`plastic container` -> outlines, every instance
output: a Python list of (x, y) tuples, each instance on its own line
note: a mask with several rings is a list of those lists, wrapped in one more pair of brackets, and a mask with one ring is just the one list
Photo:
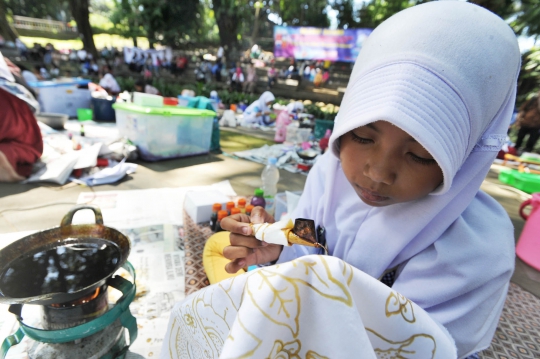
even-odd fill
[(517, 170), (512, 169), (500, 172), (499, 176), (499, 180), (504, 183), (528, 193), (540, 192), (540, 175), (536, 174), (520, 172)]
[(239, 198), (237, 202), (237, 207), (240, 209), (241, 213), (245, 213), (246, 211), (246, 199), (244, 198)]
[(56, 113), (44, 113), (42, 112), (36, 115), (37, 120), (49, 126), (54, 129), (64, 129), (64, 125), (68, 119), (68, 115)]
[(270, 157), (267, 164), (262, 173), (261, 176), (263, 186), (265, 205), (266, 203), (265, 209), (270, 215), (274, 216), (275, 210), (275, 196), (277, 193), (277, 185), (280, 176), (278, 168), (276, 166), (277, 158), (273, 157)]
[[(87, 86), (90, 80), (80, 79), (72, 79), (64, 81), (48, 81), (28, 82), (29, 86), (33, 88), (37, 94), (42, 113), (52, 113), (65, 114), (73, 118), (77, 117), (77, 109), (82, 108), (90, 108), (91, 102), (91, 94)], [(78, 88), (81, 86), (86, 88)]]
[(250, 202), (251, 205), (255, 207), (258, 206), (265, 208), (266, 204), (266, 202), (264, 196), (264, 192), (262, 189), (258, 188), (259, 189), (255, 189), (254, 194)]
[(175, 158), (208, 153), (210, 148), (213, 122), (215, 115), (214, 111), (185, 108), (166, 107), (156, 108), (139, 106), (128, 103), (116, 103), (112, 106), (116, 112), (117, 127), (121, 136), (125, 136), (138, 147), (142, 159), (149, 161), (155, 161), (170, 158)]
[(246, 207), (246, 212), (245, 212), (248, 216), (252, 214), (251, 213), (254, 207), (252, 204), (248, 204)]
[(77, 117), (79, 121), (85, 121), (92, 120), (93, 118), (93, 113), (92, 109), (80, 108), (78, 108), (77, 111)]
[(327, 130), (333, 130), (334, 125), (334, 121), (331, 120), (315, 119), (314, 136), (316, 139), (320, 139), (324, 137), (326, 133)]
[(112, 107), (116, 100), (114, 97), (112, 100), (94, 98), (93, 97), (91, 101), (93, 110), (93, 117), (94, 121), (99, 122), (116, 122), (116, 116), (114, 108)]
[[(281, 192), (276, 194), (275, 199), (275, 215), (274, 217), (276, 221), (282, 220), (281, 219), (282, 215), (288, 213), (288, 208), (287, 193), (285, 192)], [(299, 196), (302, 194), (302, 191), (295, 191), (291, 193), (293, 193)]]
[(308, 141), (310, 136), (312, 133), (312, 129), (310, 128), (300, 128), (296, 126), (295, 125), (294, 127), (295, 123), (292, 124), (287, 126), (286, 133), (286, 142), (297, 144)]
[(163, 100), (163, 105), (170, 106), (178, 106), (179, 102), (177, 98), (171, 97), (164, 97)]
[(212, 231), (216, 231), (217, 226), (218, 212), (223, 209), (221, 203), (214, 203), (212, 207), (212, 212), (210, 218), (210, 227)]
[(224, 231), (223, 230), (221, 226), (221, 220), (226, 217), (228, 216), (228, 212), (224, 210), (222, 210), (218, 212), (218, 218), (216, 226), (216, 232)]
[[(523, 202), (520, 207), (520, 215), (526, 220), (525, 225), (519, 238), (516, 248), (516, 255), (526, 263), (540, 272), (540, 197), (540, 193), (534, 193), (531, 199)], [(529, 215), (524, 214), (524, 209), (529, 206), (533, 206)]]
[(177, 95), (178, 102), (178, 106), (185, 107), (187, 107), (189, 102), (192, 97), (188, 96), (179, 95), (178, 97)]
[(235, 207), (235, 203), (231, 201), (226, 203), (226, 209), (229, 215), (231, 214), (231, 210)]
[(163, 107), (163, 98), (162, 96), (144, 93), (138, 92), (134, 92), (133, 95), (133, 104), (140, 106), (147, 107), (159, 107), (157, 108)]

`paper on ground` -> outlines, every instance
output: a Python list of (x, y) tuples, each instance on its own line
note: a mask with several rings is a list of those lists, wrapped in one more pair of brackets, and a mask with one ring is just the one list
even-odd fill
[[(78, 203), (95, 205), (101, 208), (105, 225), (117, 228), (130, 228), (158, 224), (168, 224), (183, 225), (183, 206), (185, 195), (188, 191), (204, 191), (210, 189), (218, 189), (226, 195), (236, 194), (230, 185), (229, 181), (223, 181), (210, 186), (200, 186), (121, 191), (110, 191), (84, 192), (79, 195)], [(73, 224), (91, 223), (95, 221), (93, 212), (87, 210), (77, 212), (73, 219)]]

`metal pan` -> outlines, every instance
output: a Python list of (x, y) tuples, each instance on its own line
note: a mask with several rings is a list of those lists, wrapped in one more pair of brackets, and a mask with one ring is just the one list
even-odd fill
[[(8, 269), (14, 261), (22, 257), (34, 254), (52, 247), (56, 247), (64, 243), (87, 244), (97, 240), (108, 242), (115, 245), (119, 250), (119, 259), (110, 273), (99, 279), (94, 283), (76, 291), (67, 293), (63, 292), (43, 294), (24, 298), (11, 298), (0, 291), (0, 304), (39, 304), (44, 305), (64, 303), (73, 301), (91, 293), (104, 284), (126, 261), (130, 252), (130, 242), (127, 237), (115, 229), (104, 226), (101, 210), (97, 207), (86, 205), (73, 207), (63, 218), (60, 226), (33, 234), (18, 240), (0, 250), (0, 276)], [(72, 225), (73, 214), (82, 209), (91, 209), (95, 215), (95, 224), (88, 224)]]

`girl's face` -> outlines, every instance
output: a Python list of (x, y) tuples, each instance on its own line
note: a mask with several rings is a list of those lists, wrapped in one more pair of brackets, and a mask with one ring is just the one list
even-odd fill
[(343, 135), (340, 140), (340, 158), (343, 170), (345, 175), (363, 202), (371, 206), (378, 207), (415, 200), (424, 197), (437, 188), (443, 182), (443, 175), (441, 169), (428, 151), (407, 133), (387, 121), (377, 121), (357, 128)]

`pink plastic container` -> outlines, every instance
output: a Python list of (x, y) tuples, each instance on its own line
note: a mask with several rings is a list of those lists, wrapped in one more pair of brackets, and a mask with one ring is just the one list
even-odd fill
[(276, 122), (276, 132), (275, 136), (274, 141), (280, 143), (285, 141), (286, 137), (286, 131), (287, 125), (288, 125), (292, 122), (289, 115), (288, 111), (284, 110), (283, 110), (277, 115)]
[[(516, 247), (516, 255), (527, 264), (540, 272), (540, 193), (534, 193), (531, 199), (523, 202), (520, 207), (520, 214), (526, 221), (525, 225), (523, 229)], [(532, 208), (531, 212), (528, 216), (523, 212), (525, 208), (531, 204)]]

